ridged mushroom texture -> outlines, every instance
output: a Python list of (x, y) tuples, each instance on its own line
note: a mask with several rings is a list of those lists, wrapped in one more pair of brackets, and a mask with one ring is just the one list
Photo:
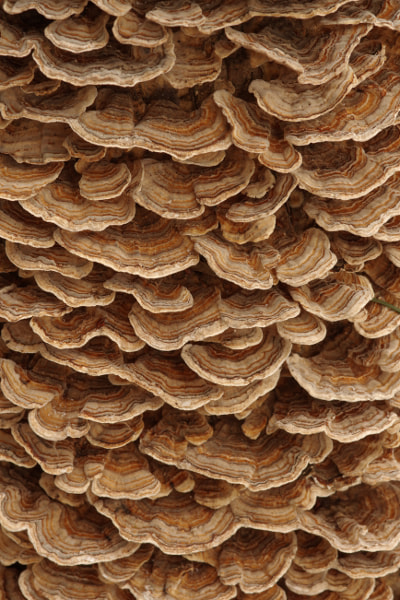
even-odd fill
[(0, 0), (0, 600), (397, 600), (400, 589), (400, 2), (391, 0)]

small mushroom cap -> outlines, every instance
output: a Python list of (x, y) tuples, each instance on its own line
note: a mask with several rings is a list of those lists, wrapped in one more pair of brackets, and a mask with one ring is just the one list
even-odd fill
[(34, 316), (42, 316), (47, 315), (60, 316), (69, 312), (71, 310), (64, 303), (33, 285), (29, 285), (25, 287), (19, 287), (15, 284), (11, 284), (0, 288), (0, 316), (10, 322), (16, 322)]
[(30, 246), (7, 241), (6, 244), (6, 253), (10, 260), (17, 266), (22, 269), (45, 271), (49, 270), (76, 279), (80, 279), (88, 275), (91, 271), (93, 267), (93, 263), (72, 254), (61, 246), (55, 245), (50, 248), (37, 248)]
[(274, 119), (265, 114), (258, 106), (251, 104), (233, 96), (226, 90), (219, 90), (214, 93), (215, 103), (222, 108), (224, 114), (232, 127), (232, 135), (233, 143), (238, 147), (248, 152), (258, 152), (260, 162), (267, 167), (280, 172), (287, 172), (294, 171), (300, 166), (302, 158), (298, 151), (279, 134), (277, 125)]
[(367, 406), (362, 402), (349, 403), (336, 401), (328, 402), (309, 397), (300, 386), (293, 392), (293, 381), (285, 388), (278, 388), (278, 397), (273, 406), (272, 414), (268, 422), (267, 432), (273, 432), (279, 427), (291, 433), (301, 433), (305, 435), (322, 431), (332, 439), (345, 443), (356, 441), (363, 438), (389, 429), (399, 421), (397, 415), (383, 402), (370, 402)]
[(331, 251), (329, 239), (321, 230), (314, 228), (310, 228), (305, 230), (301, 236), (295, 242), (283, 248), (280, 253), (280, 261), (276, 268), (276, 276), (283, 282), (298, 287), (306, 284), (313, 280), (324, 278), (336, 263), (337, 259), (336, 255)]
[[(184, 432), (173, 432), (173, 422), (169, 413), (151, 430), (147, 430), (141, 438), (140, 449), (163, 463), (174, 464), (180, 468), (196, 472), (211, 478), (222, 478), (231, 483), (240, 484), (253, 491), (258, 491), (282, 485), (296, 479), (309, 462), (322, 462), (332, 449), (332, 443), (323, 436), (294, 437), (282, 432), (270, 436), (263, 434), (256, 440), (250, 440), (243, 435), (239, 423), (233, 419), (220, 421), (213, 432), (209, 433), (209, 439), (201, 443), (196, 439), (192, 441)], [(287, 447), (293, 448), (293, 454), (288, 461)]]
[(142, 276), (146, 278), (156, 278), (178, 272), (196, 264), (199, 259), (191, 241), (186, 237), (179, 234), (173, 222), (158, 218), (148, 213), (143, 212), (138, 214), (135, 220), (119, 228), (113, 226), (108, 228), (103, 232), (91, 232), (77, 233), (58, 230), (55, 234), (56, 241), (66, 249), (74, 254), (110, 267), (115, 270)]
[(394, 217), (398, 216), (400, 211), (398, 199), (400, 178), (396, 173), (383, 185), (363, 196), (353, 199), (350, 203), (348, 200), (328, 199), (316, 196), (312, 196), (305, 201), (304, 208), (305, 212), (312, 218), (326, 231), (347, 231), (355, 235), (366, 237), (375, 235), (387, 221)]
[(271, 588), (287, 570), (296, 551), (296, 541), (293, 533), (283, 534), (266, 532), (243, 528), (238, 531), (232, 538), (224, 543), (218, 557), (218, 564), (217, 569), (222, 581), (227, 584), (238, 584), (243, 591), (251, 594), (264, 591)]
[(88, 276), (81, 279), (75, 279), (70, 277), (66, 277), (62, 274), (50, 271), (34, 271), (33, 276), (38, 286), (43, 290), (51, 293), (68, 306), (75, 308), (83, 306), (100, 306), (107, 305), (113, 302), (115, 298), (115, 293), (107, 289), (103, 286), (106, 276), (102, 267), (95, 266)]
[(257, 31), (249, 33), (242, 32), (229, 27), (225, 30), (228, 38), (240, 46), (265, 56), (265, 60), (271, 60), (297, 71), (299, 83), (318, 85), (325, 83), (342, 71), (346, 69), (351, 54), (362, 38), (370, 31), (371, 27), (363, 23), (350, 26), (341, 23), (335, 27), (328, 27), (324, 19), (315, 18), (306, 20), (292, 19), (270, 20), (266, 25)]
[(188, 288), (184, 285), (185, 281), (180, 275), (148, 280), (123, 273), (117, 273), (103, 284), (106, 289), (132, 294), (142, 308), (146, 311), (157, 314), (162, 313), (172, 313), (184, 311), (192, 307), (194, 302), (193, 297)]
[[(297, 354), (292, 354), (287, 360), (288, 367), (292, 375), (296, 380), (311, 396), (325, 400), (341, 400), (346, 402), (375, 401), (390, 399), (399, 391), (400, 381), (397, 373), (384, 372), (377, 364), (359, 365), (353, 359), (345, 354), (346, 348), (350, 349), (351, 340), (357, 344), (351, 331), (347, 338), (342, 334), (333, 339), (320, 353), (310, 358), (305, 358)], [(341, 343), (340, 349), (336, 344)]]
[(291, 343), (279, 337), (273, 330), (269, 329), (265, 332), (264, 340), (256, 346), (239, 351), (230, 349), (216, 343), (194, 344), (186, 344), (181, 351), (182, 358), (191, 369), (207, 380), (217, 384), (238, 386), (245, 385), (272, 375), (282, 364), (289, 355), (291, 350)]
[(374, 290), (368, 278), (363, 275), (342, 271), (332, 272), (323, 279), (313, 281), (305, 285), (295, 288), (291, 288), (290, 293), (293, 299), (301, 304), (304, 309), (316, 316), (329, 321), (337, 321), (354, 317), (371, 301), (374, 296)]
[(269, 187), (266, 194), (262, 194), (261, 197), (255, 196), (255, 200), (253, 197), (240, 199), (237, 203), (232, 201), (226, 213), (226, 217), (235, 222), (241, 223), (258, 221), (261, 218), (270, 216), (277, 212), (284, 204), (288, 199), (295, 188), (297, 183), (295, 177), (290, 173), (285, 175), (278, 175), (275, 181)]
[(128, 44), (133, 46), (152, 47), (158, 46), (166, 42), (168, 38), (168, 32), (165, 28), (141, 16), (134, 11), (128, 9), (126, 13), (119, 15), (114, 21), (112, 31), (115, 38), (122, 44)]
[(47, 26), (44, 31), (46, 38), (50, 40), (53, 45), (60, 49), (75, 53), (81, 53), (83, 48), (85, 51), (96, 50), (102, 48), (107, 44), (109, 37), (106, 27), (109, 18), (108, 14), (90, 9), (82, 13), (67, 18), (62, 20), (54, 21)]
[[(351, 552), (363, 550), (368, 551), (390, 550), (398, 544), (397, 540), (399, 536), (398, 528), (395, 524), (399, 507), (399, 490), (395, 483), (385, 483), (373, 487), (364, 485), (355, 486), (344, 492), (338, 492), (335, 496), (336, 501), (332, 502), (332, 498), (325, 498), (319, 508), (304, 512), (301, 518), (304, 529), (317, 535), (322, 535), (335, 547), (340, 551)], [(345, 532), (343, 527), (346, 522), (347, 526)], [(351, 525), (351, 533), (348, 529)], [(340, 498), (341, 502), (337, 503)]]
[(9, 202), (4, 200), (0, 200), (0, 233), (3, 238), (14, 242), (39, 248), (48, 248), (54, 246), (53, 234), (55, 230), (54, 226), (45, 222), (41, 219), (30, 215), (16, 202)]
[(44, 16), (49, 19), (63, 19), (75, 14), (78, 14), (83, 11), (87, 3), (87, 0), (74, 0), (70, 1), (62, 0), (39, 0), (37, 3), (36, 0), (5, 0), (3, 8), (8, 14), (18, 14), (29, 10), (34, 9)]
[(132, 54), (123, 46), (117, 45), (111, 42), (104, 48), (81, 53), (80, 60), (76, 62), (76, 54), (56, 47), (47, 40), (38, 40), (33, 51), (33, 57), (41, 72), (51, 79), (60, 79), (76, 86), (93, 85), (110, 85), (133, 86), (141, 82), (149, 80), (170, 70), (174, 62), (172, 41), (168, 40), (165, 44), (152, 49), (132, 48)]
[(302, 165), (296, 172), (300, 187), (319, 196), (342, 200), (349, 200), (367, 194), (386, 182), (391, 176), (399, 170), (398, 153), (396, 149), (400, 146), (400, 130), (397, 126), (387, 128), (370, 140), (364, 143), (347, 141), (335, 143), (327, 142), (305, 146), (302, 152), (303, 160)]
[(268, 290), (273, 286), (273, 278), (270, 269), (276, 266), (279, 261), (279, 253), (268, 242), (261, 242), (249, 248), (236, 245), (228, 242), (218, 234), (213, 232), (197, 237), (193, 237), (194, 249), (206, 259), (210, 267), (217, 275), (246, 289), (261, 289)]
[[(199, 109), (192, 111), (188, 111), (178, 108), (175, 103), (165, 100), (151, 103), (144, 115), (138, 98), (127, 98), (126, 94), (119, 94), (113, 99), (109, 89), (100, 109), (89, 110), (78, 119), (71, 123), (72, 130), (89, 142), (99, 145), (130, 149), (135, 146), (155, 152), (166, 152), (180, 161), (226, 149), (232, 144), (228, 127), (220, 109), (216, 105), (211, 97), (206, 98)], [(114, 117), (117, 111), (120, 118)], [(135, 111), (139, 112), (138, 118)]]
[(0, 156), (0, 195), (3, 199), (10, 200), (22, 200), (30, 198), (46, 185), (57, 179), (62, 170), (63, 164), (59, 162), (52, 162), (42, 165), (31, 165), (23, 163), (19, 164), (13, 159), (7, 156)]

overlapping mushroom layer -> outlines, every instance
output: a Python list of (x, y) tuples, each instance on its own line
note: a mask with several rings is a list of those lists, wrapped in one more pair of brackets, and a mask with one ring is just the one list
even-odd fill
[(400, 566), (400, 275), (400, 10), (395, 0), (163, 0), (1, 0), (0, 15), (0, 596), (6, 600), (188, 600), (293, 600), (310, 597), (327, 600), (391, 600), (400, 587), (396, 574)]

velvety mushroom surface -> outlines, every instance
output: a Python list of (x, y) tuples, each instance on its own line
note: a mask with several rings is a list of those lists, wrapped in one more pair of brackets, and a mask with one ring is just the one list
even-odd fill
[(400, 595), (400, 3), (393, 0), (0, 0), (0, 596), (2, 600), (332, 600), (393, 600)]

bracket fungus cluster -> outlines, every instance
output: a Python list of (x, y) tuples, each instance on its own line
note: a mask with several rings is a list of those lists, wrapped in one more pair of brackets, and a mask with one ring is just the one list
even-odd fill
[(5, 600), (303, 600), (392, 600), (400, 597), (400, 280), (400, 3), (392, 0), (0, 0), (0, 597)]

